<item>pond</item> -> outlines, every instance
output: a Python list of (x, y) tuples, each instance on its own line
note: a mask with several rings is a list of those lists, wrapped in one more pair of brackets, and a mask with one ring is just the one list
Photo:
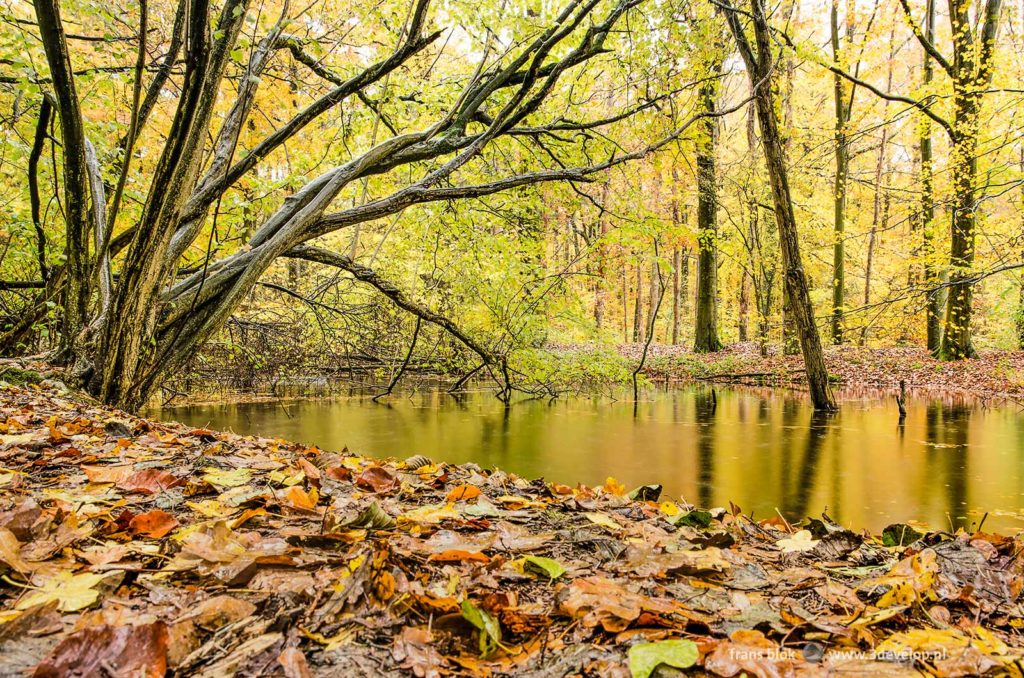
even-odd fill
[(737, 505), (757, 519), (780, 513), (790, 520), (827, 511), (834, 520), (854, 528), (880, 530), (889, 523), (916, 520), (936, 528), (977, 525), (986, 512), (985, 530), (1015, 531), (1024, 528), (1024, 419), (1016, 404), (993, 406), (957, 397), (910, 398), (903, 426), (891, 394), (840, 392), (841, 412), (832, 416), (815, 415), (801, 393), (764, 389), (718, 389), (714, 400), (708, 387), (697, 385), (648, 392), (634, 414), (633, 402), (605, 397), (580, 397), (517, 402), (507, 409), (488, 392), (474, 392), (455, 397), (436, 389), (422, 390), (377, 403), (365, 396), (166, 408), (152, 412), (156, 418), (293, 440), (380, 457), (422, 454), (439, 461), (468, 462), (567, 484), (601, 484), (610, 475), (630, 488), (642, 484), (663, 484), (665, 493), (703, 507)]

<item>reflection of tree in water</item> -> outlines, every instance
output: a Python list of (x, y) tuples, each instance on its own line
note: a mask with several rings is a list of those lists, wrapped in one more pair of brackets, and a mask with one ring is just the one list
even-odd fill
[(695, 393), (695, 420), (697, 424), (697, 456), (698, 506), (705, 508), (713, 506), (713, 488), (715, 444), (714, 440), (715, 418), (715, 400), (710, 390), (702, 390)]
[(934, 401), (927, 406), (925, 432), (927, 445), (925, 455), (927, 476), (934, 487), (942, 486), (946, 487), (945, 508), (954, 528), (969, 527), (969, 521), (965, 515), (968, 508), (968, 494), (967, 487), (969, 451), (968, 443), (971, 408), (962, 402), (945, 403)]
[(805, 517), (809, 500), (813, 492), (816, 477), (824, 442), (828, 434), (831, 415), (823, 412), (813, 412), (811, 418), (796, 481), (782, 497), (782, 512), (788, 519), (797, 520)]

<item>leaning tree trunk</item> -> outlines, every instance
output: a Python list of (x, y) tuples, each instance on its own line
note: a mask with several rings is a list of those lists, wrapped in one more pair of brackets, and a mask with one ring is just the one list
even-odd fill
[(790, 195), (786, 165), (775, 118), (773, 99), (767, 87), (760, 87), (756, 101), (765, 157), (773, 198), (782, 254), (785, 284), (789, 296), (792, 318), (795, 324), (804, 359), (808, 383), (814, 408), (820, 410), (835, 410), (836, 406), (829, 384), (820, 337), (816, 325), (799, 247), (797, 226)]
[(65, 236), (65, 282), (63, 286), (63, 310), (59, 352), (59, 360), (73, 362), (78, 357), (80, 336), (84, 329), (90, 292), (89, 249), (88, 245), (90, 192), (86, 159), (86, 141), (81, 112), (66, 39), (63, 29), (58, 0), (34, 0), (35, 12), (51, 75), (57, 112), (60, 120), (63, 171)]
[[(716, 169), (717, 119), (709, 116), (702, 123), (702, 133), (697, 145), (698, 221), (698, 253), (697, 296), (694, 349), (696, 353), (715, 352), (723, 347), (718, 335), (717, 282), (717, 189)], [(704, 112), (714, 115), (715, 110), (716, 87), (712, 81), (702, 86), (700, 93)]]
[(816, 324), (799, 247), (798, 232), (789, 184), (782, 138), (778, 127), (775, 96), (770, 82), (773, 69), (772, 40), (763, 0), (751, 0), (750, 4), (757, 50), (756, 54), (747, 37), (736, 10), (728, 11), (727, 18), (752, 83), (766, 167), (772, 194), (775, 217), (778, 226), (785, 285), (791, 308), (791, 314), (799, 336), (812, 403), (816, 410), (832, 411), (837, 409), (829, 383), (820, 336)]

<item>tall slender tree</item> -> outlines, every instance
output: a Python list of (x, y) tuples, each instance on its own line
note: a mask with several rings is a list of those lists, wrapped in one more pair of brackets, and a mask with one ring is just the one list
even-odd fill
[(777, 59), (773, 51), (772, 31), (762, 0), (750, 0), (749, 15), (754, 37), (753, 44), (748, 38), (742, 17), (746, 15), (734, 7), (728, 7), (726, 14), (729, 25), (753, 88), (765, 164), (771, 188), (775, 215), (778, 226), (785, 283), (792, 309), (792, 315), (798, 332), (812, 403), (816, 410), (833, 411), (838, 409), (829, 383), (820, 336), (816, 325), (799, 246), (799, 237), (789, 184), (788, 171), (776, 111), (777, 103), (771, 80)]
[[(698, 251), (697, 296), (694, 347), (695, 353), (718, 352), (723, 347), (718, 332), (718, 228), (717, 220), (718, 200), (718, 180), (716, 174), (716, 158), (718, 135), (718, 120), (715, 116), (718, 78), (709, 78), (701, 87), (699, 95), (703, 112), (708, 116), (701, 122), (701, 133), (697, 143), (698, 231)], [(721, 62), (716, 62), (711, 73), (718, 75), (721, 71)]]

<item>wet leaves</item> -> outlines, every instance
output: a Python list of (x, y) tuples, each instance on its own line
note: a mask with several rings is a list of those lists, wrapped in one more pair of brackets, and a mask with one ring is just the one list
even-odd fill
[(166, 627), (161, 621), (148, 624), (114, 627), (106, 624), (86, 628), (69, 635), (35, 668), (34, 678), (61, 678), (67, 676), (98, 676), (102, 675), (131, 676), (142, 678), (159, 678), (165, 675), (167, 668), (167, 650), (168, 636)]
[(596, 489), (529, 481), (504, 472), (410, 458), (405, 462), (374, 460), (289, 443), (135, 419), (46, 391), (0, 390), (0, 645), (0, 674), (73, 675), (281, 675), (294, 677), (346, 675), (346, 669), (419, 676), (581, 675), (648, 676), (695, 667), (709, 675), (905, 675), (915, 667), (946, 676), (1009, 672), (1022, 657), (1024, 541), (1000, 535), (928, 532), (919, 526), (896, 526), (878, 538), (853, 533), (824, 518), (793, 527), (777, 518), (754, 522), (739, 511), (694, 507), (647, 484), (631, 492), (612, 478)]

